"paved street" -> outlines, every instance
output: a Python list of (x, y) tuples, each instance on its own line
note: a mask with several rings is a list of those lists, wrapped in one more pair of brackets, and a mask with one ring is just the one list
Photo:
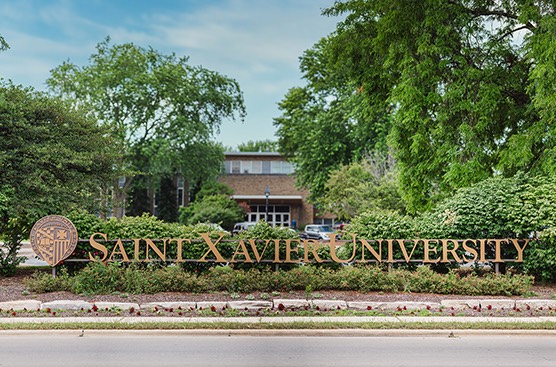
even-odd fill
[(479, 335), (457, 334), (452, 337), (445, 333), (434, 336), (410, 333), (406, 336), (367, 336), (363, 337), (327, 336), (300, 336), (290, 335), (270, 336), (256, 332), (252, 335), (218, 335), (196, 334), (189, 332), (113, 332), (85, 331), (82, 336), (81, 331), (51, 332), (0, 332), (0, 366), (146, 366), (268, 366), (317, 366), (321, 367), (358, 366), (486, 366), (490, 367), (533, 366), (539, 367), (556, 365), (556, 337), (533, 335)]
[(27, 258), (25, 262), (20, 265), (22, 266), (49, 266), (46, 262), (36, 258), (36, 254), (33, 251), (29, 242), (23, 242), (20, 251), (18, 252), (19, 256), (23, 256)]

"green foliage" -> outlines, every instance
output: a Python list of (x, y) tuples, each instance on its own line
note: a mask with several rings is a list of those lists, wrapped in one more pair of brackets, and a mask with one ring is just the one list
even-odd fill
[(347, 233), (357, 233), (363, 237), (370, 238), (440, 238), (462, 239), (469, 238), (525, 238), (531, 233), (554, 225), (556, 218), (556, 179), (547, 177), (519, 175), (511, 178), (494, 177), (468, 187), (460, 189), (451, 197), (444, 200), (432, 210), (416, 216), (403, 216), (397, 213), (378, 211), (367, 211), (354, 218), (347, 228)]
[(164, 221), (171, 222), (178, 222), (178, 204), (176, 199), (177, 197), (177, 188), (174, 176), (166, 174), (160, 178), (160, 188), (158, 192), (158, 204), (159, 208), (157, 214), (158, 218)]
[[(556, 218), (556, 179), (542, 176), (519, 175), (512, 178), (491, 178), (466, 188), (459, 189), (453, 196), (444, 200), (429, 212), (425, 212), (417, 216), (403, 216), (397, 213), (374, 211), (365, 212), (354, 218), (346, 228), (346, 234), (356, 233), (360, 238), (375, 239), (412, 239), (417, 238), (440, 239), (466, 239), (525, 238), (545, 228), (554, 229)], [(551, 279), (554, 247), (550, 229), (540, 241), (531, 242), (526, 250), (523, 267), (528, 272), (544, 280)], [(345, 258), (349, 258), (352, 248), (350, 243), (339, 252)], [(504, 248), (504, 258), (511, 258), (515, 256), (512, 248)], [(396, 253), (395, 257), (399, 259), (401, 254)], [(415, 253), (416, 258), (423, 254)]]
[(454, 272), (445, 275), (439, 274), (426, 267), (420, 267), (417, 271), (397, 270), (386, 272), (375, 266), (347, 267), (336, 270), (309, 266), (297, 267), (288, 271), (273, 271), (268, 268), (262, 269), (236, 270), (226, 266), (219, 266), (199, 274), (189, 273), (176, 266), (163, 268), (153, 267), (143, 267), (136, 264), (126, 267), (116, 263), (105, 265), (98, 263), (93, 263), (72, 277), (63, 272), (56, 279), (45, 273), (36, 275), (27, 280), (27, 287), (33, 292), (64, 291), (91, 294), (107, 294), (118, 292), (134, 294), (141, 293), (172, 292), (206, 292), (225, 291), (235, 293), (304, 291), (337, 290), (346, 290), (363, 292), (378, 291), (392, 292), (403, 291), (448, 294), (483, 295), (521, 295), (529, 291), (532, 284), (532, 277), (517, 275), (487, 275), (482, 277), (472, 274), (463, 277)]
[(342, 165), (358, 160), (378, 145), (377, 140), (381, 140), (374, 131), (365, 127), (362, 120), (358, 125), (357, 121), (365, 118), (353, 115), (359, 115), (360, 96), (353, 96), (328, 102), (324, 96), (313, 97), (309, 88), (292, 88), (279, 105), (282, 115), (274, 120), (274, 124), (277, 128), (279, 151), (294, 164), (297, 183), (302, 186), (310, 189), (311, 196), (315, 201), (324, 193), (327, 180), (331, 171)]
[(173, 237), (178, 234), (176, 227), (171, 224), (164, 222), (153, 216), (148, 214), (144, 214), (139, 217), (130, 217), (116, 218), (112, 217), (105, 222), (103, 227), (105, 233), (112, 239), (146, 238), (157, 239), (162, 238)]
[(74, 283), (75, 283), (69, 275), (67, 271), (64, 267), (60, 267), (56, 277), (53, 277), (50, 271), (46, 272), (37, 271), (25, 280), (25, 286), (35, 292), (42, 293), (47, 293), (61, 291), (71, 291)]
[(416, 233), (414, 226), (414, 222), (412, 218), (408, 216), (404, 216), (396, 212), (379, 212), (367, 211), (353, 219), (352, 222), (345, 227), (344, 231), (347, 237), (351, 234), (357, 234), (360, 238), (377, 239), (381, 238), (400, 239), (409, 239), (414, 237)]
[(195, 197), (196, 200), (202, 199), (207, 196), (218, 195), (223, 195), (230, 196), (234, 193), (232, 189), (228, 186), (215, 180), (211, 180), (206, 182), (205, 182), (201, 188), (198, 192)]
[(245, 214), (244, 210), (232, 199), (227, 195), (217, 194), (219, 195), (211, 195), (202, 197), (186, 207), (180, 208), (180, 223), (191, 224), (206, 222), (220, 224), (225, 228), (231, 230), (236, 222), (240, 221), (244, 218)]
[(340, 219), (348, 221), (355, 216), (365, 211), (374, 210), (390, 210), (404, 213), (405, 209), (402, 199), (398, 192), (398, 187), (396, 177), (392, 167), (389, 167), (386, 158), (376, 155), (371, 158), (364, 159), (360, 162), (356, 162), (343, 166), (336, 170), (332, 171), (326, 185), (326, 191), (321, 201), (321, 206), (324, 211), (334, 214)]
[(103, 233), (105, 229), (105, 221), (100, 218), (96, 215), (88, 212), (84, 210), (76, 210), (67, 214), (66, 216), (74, 225), (81, 239), (88, 239), (92, 234), (97, 233)]
[(529, 274), (534, 275), (536, 279), (545, 282), (556, 282), (556, 227), (551, 227), (541, 232), (538, 240), (530, 243), (524, 254), (525, 259), (523, 269)]
[(506, 178), (497, 177), (488, 179), (470, 187), (460, 189), (452, 197), (445, 200), (435, 207), (432, 212), (423, 214), (420, 219), (420, 225), (419, 232), (422, 237), (439, 236), (443, 238), (511, 238), (520, 237), (535, 229), (536, 223), (528, 223), (528, 229), (524, 228), (526, 232), (517, 232), (514, 223), (514, 214), (519, 215), (525, 214), (521, 209), (519, 214), (516, 209), (522, 207), (520, 196), (524, 189), (524, 178)]
[(237, 149), (240, 152), (274, 152), (278, 151), (278, 143), (274, 141), (268, 140), (254, 141), (250, 140), (246, 143), (238, 144)]
[(239, 232), (236, 238), (243, 239), (283, 239), (281, 240), (290, 239), (295, 239), (299, 238), (298, 234), (294, 231), (287, 227), (282, 227), (280, 226), (274, 227), (265, 221), (261, 220), (252, 227), (247, 230)]
[(445, 200), (435, 207), (433, 211), (425, 213), (418, 218), (419, 226), (418, 230), (421, 237), (435, 238), (523, 238), (536, 231), (553, 226), (556, 219), (556, 178), (537, 176), (530, 177), (519, 173), (516, 177), (508, 178), (497, 177), (488, 179), (470, 187), (460, 189), (452, 197)]
[(545, 2), (477, 0), (465, 1), (339, 0), (323, 11), (324, 15), (342, 17), (334, 32), (319, 41), (301, 57), (300, 67), (307, 82), (307, 86), (290, 89), (279, 106), (283, 114), (275, 120), (281, 151), (295, 163), (299, 183), (310, 189), (314, 198), (322, 196), (330, 171), (355, 161), (369, 151), (387, 151), (386, 142), (395, 156), (401, 191), (410, 211), (414, 213), (428, 209), (457, 190), (497, 175), (511, 177), (521, 171), (550, 176), (556, 171), (556, 143), (554, 129), (556, 118), (556, 98), (553, 89), (556, 79), (554, 66), (556, 20), (553, 15), (554, 6)]
[(117, 192), (120, 202), (133, 184), (133, 175), (140, 173), (149, 179), (148, 188), (156, 187), (161, 176), (178, 174), (191, 183), (217, 176), (223, 157), (222, 147), (210, 141), (219, 130), (221, 122), (226, 119), (244, 118), (245, 112), (242, 95), (237, 81), (202, 67), (188, 65), (188, 58), (162, 54), (151, 48), (143, 48), (130, 43), (111, 45), (108, 37), (96, 46), (96, 52), (89, 58), (91, 64), (81, 67), (68, 61), (53, 69), (47, 83), (52, 92), (86, 106), (110, 131), (121, 157), (118, 168), (127, 178), (122, 192)]
[(21, 240), (27, 238), (32, 225), (43, 216), (50, 214), (58, 214), (77, 208), (93, 210), (98, 207), (98, 194), (112, 178), (115, 156), (106, 130), (100, 127), (82, 110), (74, 109), (68, 104), (30, 89), (25, 89), (6, 83), (0, 83), (0, 164), (2, 171), (0, 177), (0, 240), (4, 241), (6, 252), (0, 253), (1, 269), (18, 264), (17, 253)]

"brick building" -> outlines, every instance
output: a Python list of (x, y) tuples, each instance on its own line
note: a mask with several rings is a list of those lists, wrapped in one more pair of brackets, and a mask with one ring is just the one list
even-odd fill
[(234, 190), (233, 198), (238, 202), (245, 202), (250, 208), (246, 220), (252, 222), (265, 218), (268, 209), (268, 222), (275, 226), (288, 226), (300, 228), (306, 224), (314, 223), (331, 222), (331, 220), (317, 217), (313, 205), (306, 202), (309, 192), (305, 190), (299, 190), (295, 185), (292, 165), (283, 158), (278, 152), (231, 152), (225, 154), (225, 170), (219, 179), (220, 182), (226, 184)]

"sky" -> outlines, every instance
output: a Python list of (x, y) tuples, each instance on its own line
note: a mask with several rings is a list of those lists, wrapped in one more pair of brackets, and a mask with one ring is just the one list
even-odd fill
[(0, 77), (25, 86), (31, 86), (38, 90), (46, 90), (45, 83), (51, 70), (68, 60), (79, 66), (88, 65), (88, 57), (95, 52), (95, 46), (110, 35), (112, 45), (130, 42), (142, 47), (151, 47), (164, 54), (174, 53), (178, 56), (188, 56), (191, 65), (199, 65), (235, 79), (243, 90), (247, 114), (245, 121), (223, 121), (220, 134), (214, 139), (230, 148), (251, 140), (276, 140), (273, 119), (281, 114), (277, 106), (290, 88), (305, 85), (299, 67), (299, 57), (319, 40), (334, 31), (338, 19), (321, 15), (322, 9), (332, 5), (334, 0), (1, 0), (0, 5), (0, 33), (10, 46), (9, 50), (0, 53)]

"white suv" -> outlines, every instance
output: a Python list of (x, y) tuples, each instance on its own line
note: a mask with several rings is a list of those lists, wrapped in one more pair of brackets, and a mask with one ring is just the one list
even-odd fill
[(330, 240), (330, 234), (335, 232), (333, 229), (326, 225), (321, 225), (314, 224), (306, 226), (304, 232), (300, 235), (302, 238), (322, 240)]
[(239, 233), (241, 231), (247, 230), (251, 228), (256, 225), (256, 222), (241, 222), (235, 224), (233, 229), (232, 234), (235, 235)]

